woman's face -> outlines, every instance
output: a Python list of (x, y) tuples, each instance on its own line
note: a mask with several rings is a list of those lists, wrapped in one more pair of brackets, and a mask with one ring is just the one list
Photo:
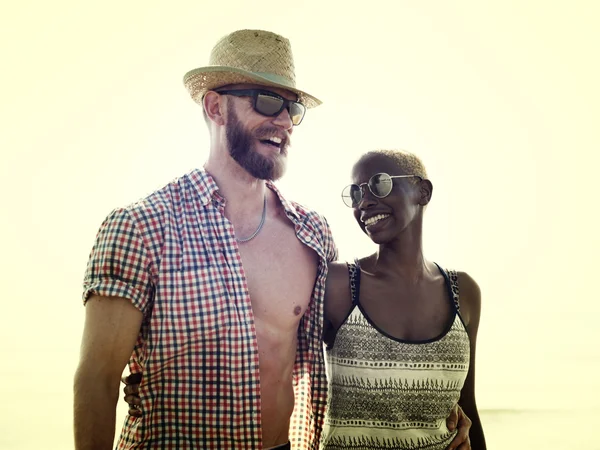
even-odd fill
[[(374, 186), (381, 177), (372, 178), (378, 174), (385, 173), (391, 176), (404, 175), (412, 175), (403, 171), (396, 162), (384, 155), (374, 154), (360, 160), (354, 167), (352, 173), (352, 184), (361, 185), (363, 197), (354, 208), (354, 216), (362, 230), (377, 244), (385, 243), (395, 239), (409, 226), (421, 226), (420, 220), (415, 222), (416, 218), (421, 216), (423, 201), (423, 191), (420, 178), (395, 178), (391, 180), (392, 185), (390, 193), (385, 198), (378, 198), (368, 186), (369, 180)], [(377, 193), (377, 188), (373, 187)]]

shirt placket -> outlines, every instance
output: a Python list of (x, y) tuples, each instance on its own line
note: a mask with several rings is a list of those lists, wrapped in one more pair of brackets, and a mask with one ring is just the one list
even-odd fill
[(234, 360), (230, 365), (233, 369), (232, 374), (232, 383), (235, 387), (238, 399), (242, 399), (243, 404), (238, 412), (241, 417), (239, 421), (235, 420), (236, 429), (235, 433), (238, 449), (241, 444), (249, 448), (262, 448), (260, 405), (260, 384), (258, 346), (250, 296), (240, 253), (235, 237), (233, 226), (224, 214), (225, 200), (215, 202), (220, 225), (218, 242), (225, 261), (223, 267), (226, 272), (227, 288), (231, 300), (238, 313), (235, 335), (232, 342), (233, 350)]

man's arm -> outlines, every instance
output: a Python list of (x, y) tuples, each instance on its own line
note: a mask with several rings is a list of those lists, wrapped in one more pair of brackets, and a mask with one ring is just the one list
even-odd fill
[(447, 427), (451, 431), (458, 429), (457, 434), (446, 450), (471, 450), (471, 446), (470, 442), (469, 433), (472, 423), (468, 416), (466, 416), (460, 405), (458, 403), (452, 410), (450, 415), (446, 420)]
[(111, 449), (114, 441), (116, 403), (118, 399), (120, 376), (131, 355), (141, 327), (143, 315), (127, 298), (93, 296), (87, 301), (85, 322), (81, 346), (80, 361), (75, 375), (74, 386), (74, 417), (75, 449), (80, 450), (96, 450)]

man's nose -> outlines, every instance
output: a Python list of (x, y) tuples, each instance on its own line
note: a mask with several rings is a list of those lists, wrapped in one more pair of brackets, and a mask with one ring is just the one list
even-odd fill
[(290, 134), (293, 129), (293, 123), (291, 117), (287, 108), (284, 108), (280, 113), (275, 119), (273, 122), (276, 125), (290, 132)]

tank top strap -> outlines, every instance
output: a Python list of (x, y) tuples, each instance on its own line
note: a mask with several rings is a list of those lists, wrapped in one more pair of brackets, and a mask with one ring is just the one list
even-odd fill
[(360, 264), (357, 258), (355, 258), (354, 263), (347, 263), (348, 270), (349, 274), (349, 281), (351, 293), (352, 305), (354, 306), (358, 305), (359, 300), (360, 286)]
[(456, 311), (460, 311), (459, 292), (458, 276), (456, 270), (446, 269), (446, 272), (450, 281), (451, 292), (452, 294), (452, 298)]
[(444, 269), (436, 263), (435, 264), (443, 274), (448, 284), (449, 291), (453, 305), (457, 312), (460, 312), (459, 289), (458, 276), (456, 271), (451, 269)]

